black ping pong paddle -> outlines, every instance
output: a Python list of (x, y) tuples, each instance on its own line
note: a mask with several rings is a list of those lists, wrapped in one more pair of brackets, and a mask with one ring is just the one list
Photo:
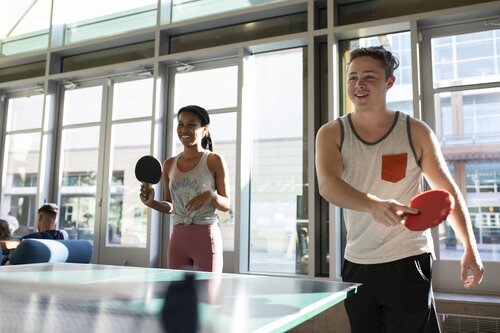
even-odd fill
[(153, 156), (149, 155), (145, 155), (138, 160), (135, 167), (135, 172), (136, 178), (146, 186), (150, 186), (147, 184), (156, 184), (160, 181), (162, 174), (162, 166), (159, 160)]

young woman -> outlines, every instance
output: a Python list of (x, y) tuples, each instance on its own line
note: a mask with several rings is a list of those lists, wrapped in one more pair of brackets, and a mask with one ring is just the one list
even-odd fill
[(173, 220), (173, 231), (169, 243), (167, 256), (168, 268), (173, 269), (180, 269), (191, 268), (204, 271), (221, 272), (223, 261), (222, 256), (223, 248), (216, 210), (227, 211), (230, 207), (228, 174), (226, 162), (222, 156), (212, 152), (212, 142), (208, 128), (210, 121), (208, 113), (204, 108), (192, 105), (180, 109), (178, 113), (178, 122), (177, 133), (180, 141), (184, 147), (182, 152), (177, 155), (166, 160), (163, 165), (163, 177), (165, 184), (165, 201), (154, 200), (154, 189), (149, 187), (141, 186), (140, 199), (147, 206), (163, 213), (172, 214)]

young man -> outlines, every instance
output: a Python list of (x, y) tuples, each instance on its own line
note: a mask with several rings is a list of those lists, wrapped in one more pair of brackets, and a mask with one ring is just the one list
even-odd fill
[(21, 237), (21, 239), (31, 238), (46, 239), (63, 239), (67, 238), (62, 231), (56, 230), (56, 226), (58, 211), (58, 206), (53, 203), (48, 203), (43, 205), (38, 209), (37, 226), (38, 232), (30, 233)]
[(357, 293), (345, 300), (345, 305), (353, 333), (362, 332), (439, 332), (432, 288), (431, 273), (433, 246), (430, 230), (416, 232), (406, 229), (402, 222), (404, 214), (415, 214), (419, 211), (407, 206), (411, 198), (421, 191), (422, 174), (433, 189), (445, 189), (454, 195), (456, 204), (448, 219), (465, 249), (461, 263), (461, 276), (465, 288), (469, 288), (481, 282), (484, 270), (477, 248), (465, 201), (448, 170), (435, 136), (431, 129), (423, 122), (387, 108), (385, 95), (395, 82), (394, 71), (399, 65), (398, 60), (388, 51), (381, 47), (359, 48), (351, 52), (348, 70), (348, 95), (354, 106), (354, 112), (321, 126), (316, 139), (316, 163), (320, 193), (328, 202), (343, 208), (347, 232), (347, 240), (342, 276), (344, 281), (363, 283)]

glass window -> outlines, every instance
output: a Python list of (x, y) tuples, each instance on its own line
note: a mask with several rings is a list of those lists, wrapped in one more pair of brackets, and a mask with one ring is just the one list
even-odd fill
[(436, 124), (436, 134), (440, 142), (444, 146), (465, 145), (478, 146), (487, 143), (495, 143), (500, 142), (500, 113), (497, 112), (500, 101), (500, 88), (491, 88), (489, 89), (481, 89), (462, 91), (446, 92), (435, 94), (435, 103), (438, 120)]
[(206, 109), (217, 109), (237, 106), (237, 74), (238, 70), (237, 66), (228, 66), (219, 68), (196, 71), (181, 74), (177, 74), (175, 81), (176, 86), (174, 106), (175, 113), (183, 106), (190, 105), (198, 105), (202, 106)]
[(63, 125), (68, 125), (81, 124), (91, 122), (99, 122), (101, 118), (102, 90), (102, 86), (95, 86), (97, 87), (92, 87), (66, 91), (64, 98), (64, 104)]
[(13, 235), (22, 235), (36, 230), (35, 218), (37, 209), (36, 198), (38, 181), (37, 177), (40, 157), (41, 137), (40, 131), (37, 132), (7, 135), (5, 148), (6, 148), (4, 167), (5, 171), (4, 176), (5, 181), (3, 185), (2, 208), (3, 216), (11, 215), (19, 221), (19, 229), (13, 231)]
[(45, 61), (36, 62), (14, 66), (0, 68), (0, 82), (6, 82), (19, 80), (37, 77), (45, 75)]
[(500, 165), (498, 160), (494, 162), (468, 162), (465, 166), (466, 171), (467, 193), (500, 193)]
[(39, 129), (42, 123), (43, 109), (43, 95), (37, 95), (23, 98), (14, 98), (9, 100), (9, 107), (7, 125), (7, 131), (11, 131), (31, 129)]
[[(234, 251), (234, 223), (236, 168), (236, 125), (237, 85), (238, 73), (237, 66), (228, 66), (210, 69), (196, 70), (186, 73), (176, 73), (175, 78), (174, 107), (176, 113), (182, 106), (195, 104), (204, 107), (210, 114), (210, 121), (209, 129), (213, 142), (214, 151), (224, 156), (228, 166), (231, 204), (228, 212), (215, 211), (218, 215), (223, 241), (224, 251)], [(174, 118), (172, 131), (175, 144), (172, 154), (175, 155), (183, 149), (177, 137), (177, 118)], [(210, 109), (225, 109), (224, 112), (213, 113)]]
[(51, 5), (51, 0), (2, 0), (0, 3), (0, 56), (7, 56), (37, 50), (48, 48), (48, 41), (50, 21)]
[(138, 182), (135, 176), (135, 165), (138, 159), (142, 156), (151, 154), (151, 141), (153, 117), (153, 78), (141, 80), (118, 82), (113, 85), (113, 122), (111, 126), (111, 132), (109, 180), (107, 187), (109, 202), (108, 211), (106, 244), (114, 246), (146, 247), (148, 243), (148, 210), (140, 200), (138, 196)]
[(253, 101), (251, 111), (253, 133), (252, 134), (250, 204), (250, 239), (249, 270), (255, 272), (292, 273), (306, 274), (308, 270), (308, 248), (307, 185), (306, 136), (303, 130), (308, 127), (305, 122), (306, 112), (303, 105), (304, 91), (303, 48), (254, 55), (250, 57), (249, 69), (253, 74), (252, 80), (249, 84), (249, 99)]
[[(111, 163), (110, 169), (112, 173), (109, 186), (109, 200), (107, 245), (115, 245), (136, 246), (145, 247), (147, 243), (148, 211), (138, 197), (138, 182), (135, 176), (135, 163), (141, 156), (150, 155), (151, 129), (151, 121), (145, 121), (120, 124), (112, 124)], [(142, 101), (144, 102), (152, 102), (152, 99)], [(138, 133), (132, 136), (131, 133)], [(136, 214), (136, 212), (141, 212), (141, 214)]]
[[(442, 42), (441, 43), (437, 42), (436, 41), (436, 45), (434, 48), (435, 52), (434, 50), (433, 56), (435, 64), (447, 63), (451, 63), (453, 59), (453, 51), (449, 46)], [(440, 45), (444, 45), (445, 46), (440, 46)]]
[(482, 31), (480, 32), (463, 34), (454, 36), (456, 38), (456, 42), (458, 43), (462, 43), (464, 44), (472, 42), (473, 43), (477, 42), (479, 40), (490, 40), (493, 36), (493, 31)]
[(460, 59), (460, 62), (471, 59), (485, 58), (490, 57), (494, 57), (495, 53), (494, 48), (494, 44), (491, 43), (491, 36), (489, 40), (483, 41), (477, 41), (465, 43), (458, 45), (457, 50), (457, 59)]
[[(500, 159), (492, 162), (471, 161), (465, 162), (465, 167), (467, 187), (467, 202), (475, 236), (481, 255), (482, 261), (498, 261), (498, 252), (497, 247), (500, 242), (500, 208), (498, 204), (500, 197)], [(457, 240), (454, 232), (448, 224), (440, 227), (440, 239), (444, 236), (441, 242), (441, 259), (453, 259), (457, 260), (461, 259), (463, 248)]]
[(495, 63), (494, 59), (479, 59), (472, 61), (459, 61), (457, 68), (457, 76), (461, 78), (466, 78), (486, 76), (495, 75), (495, 69), (494, 67)]
[(63, 129), (62, 133), (60, 163), (61, 172), (60, 175), (60, 195), (59, 204), (61, 213), (60, 216), (61, 230), (63, 227), (68, 233), (70, 239), (86, 239), (93, 242), (95, 218), (96, 214), (96, 197), (98, 166), (98, 161), (100, 126), (89, 126), (80, 128), (69, 128)]
[(303, 32), (307, 31), (307, 12), (301, 12), (282, 16), (252, 21), (225, 26), (174, 35), (168, 39), (168, 48), (171, 53), (176, 53), (238, 43), (251, 40), (256, 40), (278, 36)]
[[(102, 108), (102, 86), (94, 86), (96, 87), (80, 88), (73, 90), (66, 90), (64, 94), (63, 119), (63, 125), (61, 138), (60, 169), (59, 182), (60, 196), (59, 203), (61, 212), (60, 219), (63, 228), (68, 232), (70, 239), (86, 239), (93, 242), (96, 212), (98, 167), (100, 136), (100, 124)], [(76, 123), (79, 127), (73, 128)]]
[(64, 29), (60, 33), (64, 34), (64, 44), (66, 45), (91, 39), (113, 35), (148, 27), (152, 27), (156, 25), (157, 9), (158, 0), (108, 0), (104, 1), (98, 0), (54, 0), (54, 7), (53, 30)]
[(152, 115), (153, 92), (152, 87), (152, 79), (145, 80), (139, 80), (121, 83), (114, 86), (114, 95), (115, 96), (113, 103), (113, 120), (150, 116)]
[(500, 29), (495, 30), (478, 32), (439, 37), (431, 39), (432, 51), (432, 66), (433, 84), (434, 88), (481, 83), (500, 81), (500, 67), (494, 64), (500, 60), (500, 48), (495, 47), (495, 36), (500, 35)]
[[(497, 110), (500, 100), (500, 87), (481, 89), (469, 89), (446, 91), (446, 87), (462, 84), (476, 84), (489, 83), (500, 79), (499, 69), (494, 66), (494, 62), (500, 55), (499, 51), (495, 49), (494, 37), (500, 30), (463, 34), (452, 36), (431, 38), (432, 51), (433, 87), (441, 87), (441, 92), (435, 93), (434, 98), (436, 121), (436, 133), (445, 158), (450, 166), (450, 170), (465, 197), (482, 261), (498, 261), (499, 256), (498, 247), (500, 243), (500, 197), (499, 193), (500, 175), (498, 171), (500, 167), (500, 115)], [(460, 260), (463, 252), (463, 246), (457, 239), (455, 234), (449, 223), (445, 222), (439, 226), (440, 259), (449, 259)], [(445, 80), (438, 65), (443, 46), (448, 49), (452, 57), (446, 60), (453, 71), (447, 72), (449, 79)]]
[[(123, 46), (119, 46), (91, 52), (66, 56), (62, 58), (62, 72), (67, 72), (116, 64), (151, 58), (154, 56), (154, 41), (147, 41), (138, 43), (130, 44)], [(144, 78), (148, 76), (146, 72), (141, 72), (143, 76), (140, 77)], [(131, 73), (130, 75), (139, 79), (138, 75)]]
[(26, 97), (12, 97), (7, 100), (7, 131), (5, 137), (3, 175), (1, 206), (1, 216), (10, 216), (18, 220), (20, 226), (12, 232), (16, 237), (36, 230), (35, 219), (38, 207), (36, 199), (37, 193), (41, 146), (43, 113), (43, 95), (34, 95)]
[[(171, 22), (175, 22), (199, 17), (211, 15), (258, 5), (280, 2), (286, 0), (200, 0), (196, 1), (174, 0), (162, 0), (163, 2), (168, 3), (172, 2), (172, 13)], [(169, 22), (161, 22), (164, 23), (171, 23)]]
[[(114, 81), (110, 87), (99, 85), (64, 91), (63, 119), (62, 124), (59, 185), (60, 190), (61, 222), (71, 239), (86, 239), (92, 241), (96, 239), (95, 232), (104, 233), (98, 245), (112, 247), (146, 248), (148, 244), (149, 209), (143, 205), (138, 196), (139, 184), (135, 176), (135, 164), (141, 156), (150, 155), (153, 129), (153, 78), (119, 82)], [(111, 103), (105, 102), (109, 96), (113, 96)], [(103, 111), (111, 117), (103, 117)]]
[(234, 216), (235, 199), (236, 165), (236, 138), (237, 134), (236, 127), (237, 119), (236, 112), (227, 112), (229, 113), (212, 114), (211, 116), (210, 133), (213, 141), (214, 151), (220, 154), (225, 158), (228, 168), (230, 183), (231, 208), (226, 212), (217, 211), (219, 218), (219, 224), (223, 239), (224, 251), (234, 251), (234, 229), (235, 225)]

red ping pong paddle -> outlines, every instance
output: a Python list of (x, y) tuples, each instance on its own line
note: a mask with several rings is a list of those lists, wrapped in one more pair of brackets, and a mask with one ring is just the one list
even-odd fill
[(413, 231), (421, 231), (436, 226), (445, 220), (454, 207), (455, 203), (455, 199), (448, 191), (439, 189), (437, 190), (430, 190), (419, 194), (412, 198), (409, 204), (409, 207), (420, 209), (418, 214), (408, 214), (405, 223), (405, 227)]
[(162, 174), (162, 166), (159, 160), (153, 156), (149, 155), (145, 155), (138, 160), (135, 167), (135, 172), (136, 178), (146, 186), (150, 186), (147, 184), (156, 184), (160, 181)]

